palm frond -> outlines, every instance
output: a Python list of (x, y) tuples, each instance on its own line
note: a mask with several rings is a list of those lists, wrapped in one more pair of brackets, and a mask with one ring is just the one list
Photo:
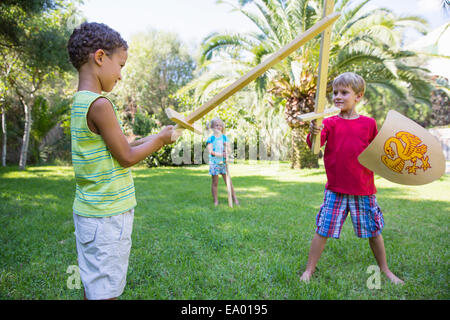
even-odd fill
[(334, 29), (336, 33), (342, 33), (342, 28), (346, 25), (350, 23), (359, 13), (360, 15), (360, 10), (371, 0), (365, 0), (354, 8), (350, 10), (346, 10), (347, 8), (347, 4), (349, 4), (349, 1), (343, 1), (343, 3), (339, 4), (335, 10), (335, 11), (339, 11), (341, 12), (341, 16), (335, 24)]
[(335, 57), (333, 59), (330, 69), (330, 74), (335, 74), (339, 73), (339, 70), (348, 70), (357, 65), (367, 65), (368, 63), (372, 63), (376, 64), (383, 65), (385, 58), (381, 52), (378, 52), (374, 49), (370, 50), (370, 49), (365, 48), (358, 50), (355, 49), (351, 50), (343, 50)]
[(360, 14), (360, 13), (355, 14), (353, 18), (348, 20), (344, 26), (340, 28), (335, 28), (335, 32), (339, 34), (344, 35), (348, 32), (354, 28), (354, 26), (359, 24), (367, 27), (373, 23), (368, 23), (368, 19), (373, 21), (375, 17), (378, 19), (383, 16), (385, 17), (389, 15), (392, 15), (392, 11), (386, 8), (378, 8), (364, 14)]
[(278, 47), (282, 47), (283, 43), (282, 37), (280, 37), (280, 35), (277, 29), (277, 24), (278, 23), (274, 22), (277, 18), (271, 16), (268, 10), (263, 3), (261, 3), (258, 1), (253, 2), (258, 9), (263, 18), (264, 19), (266, 32), (268, 32), (268, 37), (272, 38), (273, 41), (275, 41)]
[(295, 38), (296, 32), (294, 28), (294, 24), (292, 23), (291, 18), (288, 13), (286, 8), (281, 1), (282, 0), (278, 0), (278, 5), (274, 8), (276, 12), (276, 15), (281, 19), (277, 22), (284, 28), (280, 28), (279, 32), (281, 33), (281, 37), (283, 38), (283, 43), (287, 43), (293, 39)]
[(360, 21), (356, 24), (354, 24), (352, 28), (347, 30), (347, 37), (351, 39), (355, 35), (360, 35), (364, 34), (376, 39), (377, 42), (381, 44), (382, 43), (387, 47), (398, 49), (400, 41), (400, 33), (394, 28), (395, 24), (393, 18), (388, 16), (384, 17), (379, 16), (375, 17), (373, 16)]
[[(304, 9), (308, 4), (308, 0), (293, 0), (288, 2), (286, 9), (286, 11), (289, 17), (291, 17), (291, 21), (294, 23), (297, 28), (301, 26), (302, 26), (302, 20), (303, 22), (305, 17), (304, 15), (305, 9)], [(299, 32), (306, 30), (302, 28), (301, 29), (296, 31)]]
[(244, 9), (243, 6), (239, 7), (238, 7), (231, 3), (227, 1), (220, 1), (220, 3), (225, 3), (232, 7), (234, 11), (238, 11), (254, 23), (255, 26), (260, 30), (263, 35), (265, 35), (269, 34), (270, 30), (267, 29), (266, 22), (255, 14), (249, 11)]
[(254, 56), (254, 58), (253, 60), (255, 65), (257, 65), (261, 63), (264, 58), (265, 57), (270, 54), (273, 53), (273, 50), (267, 48), (267, 46), (263, 43), (259, 44), (261, 45), (255, 46), (252, 50), (252, 52)]
[(416, 16), (407, 16), (403, 17), (400, 17), (395, 20), (395, 26), (398, 27), (406, 29), (407, 28), (413, 29), (423, 35), (427, 34), (428, 32), (428, 21), (420, 17)]
[(382, 80), (372, 79), (374, 80), (368, 79), (370, 80), (366, 81), (367, 90), (371, 90), (374, 87), (378, 87), (383, 88), (388, 90), (401, 100), (406, 100), (407, 98), (407, 92), (405, 88), (400, 86), (395, 82), (390, 80)]
[(257, 41), (246, 35), (240, 34), (220, 34), (216, 33), (211, 35), (202, 43), (201, 48), (201, 53), (200, 64), (202, 64), (207, 60), (212, 60), (214, 53), (221, 52), (225, 52), (230, 50), (241, 49), (247, 52), (251, 52), (251, 50)]

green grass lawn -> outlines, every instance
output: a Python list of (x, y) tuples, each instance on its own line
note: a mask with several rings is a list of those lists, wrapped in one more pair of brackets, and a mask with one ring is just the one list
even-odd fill
[[(291, 170), (286, 162), (275, 168), (265, 164), (238, 163), (231, 167), (232, 178), (241, 206), (228, 208), (226, 189), (221, 179), (219, 186), (219, 207), (214, 207), (210, 190), (210, 177), (206, 165), (178, 168), (133, 168), (138, 206), (136, 207), (127, 285), (121, 299), (389, 299), (449, 299), (449, 260), (450, 178), (447, 174), (437, 181), (423, 186), (405, 186), (394, 184), (382, 178), (376, 178), (377, 197), (385, 218), (384, 236), (388, 262), (390, 269), (405, 281), (405, 286), (391, 285), (385, 276), (381, 276), (381, 289), (368, 289), (367, 281), (371, 274), (367, 272), (368, 267), (376, 264), (367, 240), (359, 239), (354, 235), (350, 217), (344, 225), (341, 239), (328, 241), (315, 275), (309, 284), (300, 283), (299, 278), (306, 265), (310, 243), (314, 234), (316, 213), (323, 199), (323, 191), (326, 178), (323, 169), (305, 170)], [(68, 267), (77, 264), (73, 220), (71, 211), (75, 187), (72, 167), (42, 166), (20, 171), (15, 167), (0, 168), (0, 299), (83, 299), (83, 289), (68, 289), (67, 281), (71, 274), (67, 272)]]

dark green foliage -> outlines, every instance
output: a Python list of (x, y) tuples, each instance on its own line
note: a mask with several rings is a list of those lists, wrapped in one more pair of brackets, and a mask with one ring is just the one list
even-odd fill
[(158, 151), (153, 153), (144, 160), (144, 161), (149, 168), (153, 167), (168, 166), (175, 166), (175, 165), (172, 161), (172, 157), (171, 155), (173, 147), (173, 145), (166, 145)]
[(319, 167), (318, 160), (318, 156), (313, 154), (311, 150), (305, 142), (301, 141), (298, 146), (300, 154), (300, 167), (301, 169), (306, 168), (317, 168)]
[(178, 111), (182, 103), (175, 94), (179, 88), (183, 86), (193, 78), (193, 71), (195, 67), (195, 63), (193, 58), (187, 50), (187, 46), (182, 42), (176, 34), (152, 30), (147, 32), (138, 34), (132, 37), (129, 50), (127, 63), (123, 73), (123, 80), (115, 92), (117, 104), (125, 107), (141, 109), (144, 114), (155, 115), (154, 119), (158, 120), (161, 124), (171, 124), (164, 111), (167, 107)]
[(145, 136), (149, 134), (154, 129), (158, 127), (158, 123), (156, 120), (154, 115), (150, 116), (144, 111), (140, 110), (136, 112), (133, 124), (132, 125), (132, 129), (134, 134), (140, 136)]
[(49, 9), (55, 8), (56, 4), (54, 0), (2, 0), (0, 3), (0, 46), (7, 46), (9, 47), (21, 45), (21, 38), (24, 36), (25, 32), (23, 25), (32, 15), (41, 13)]
[[(39, 146), (46, 133), (68, 114), (68, 101), (63, 100), (68, 98), (62, 88), (67, 84), (67, 72), (71, 69), (66, 49), (67, 40), (71, 31), (68, 23), (68, 19), (78, 14), (73, 1), (60, 0), (44, 1), (1, 1), (0, 6), (0, 24), (6, 23), (10, 20), (14, 20), (9, 27), (0, 32), (0, 102), (6, 111), (6, 120), (9, 125), (15, 117), (21, 119), (8, 128), (8, 148), (7, 158), (12, 159), (20, 158), (20, 167), (24, 168), (28, 160), (39, 163), (40, 155)], [(10, 146), (10, 140), (20, 140), (24, 142), (19, 152), (14, 145)], [(13, 131), (17, 127), (22, 130)]]

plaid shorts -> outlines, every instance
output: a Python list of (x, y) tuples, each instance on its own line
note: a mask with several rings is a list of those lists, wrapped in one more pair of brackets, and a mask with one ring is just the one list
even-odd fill
[(339, 238), (344, 223), (349, 211), (352, 220), (354, 231), (357, 237), (362, 238), (369, 238), (374, 237), (380, 234), (384, 226), (384, 222), (383, 215), (377, 203), (375, 195), (363, 196), (358, 196), (338, 193), (325, 189), (324, 196), (324, 202), (321, 206), (319, 212), (316, 217), (316, 233), (322, 236), (327, 237)]
[(222, 174), (226, 174), (226, 168), (225, 163), (220, 163), (216, 164), (210, 163), (209, 172), (209, 174), (214, 176), (217, 175)]

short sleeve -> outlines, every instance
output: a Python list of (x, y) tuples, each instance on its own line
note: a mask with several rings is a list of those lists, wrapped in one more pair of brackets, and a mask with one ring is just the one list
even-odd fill
[(372, 119), (372, 124), (371, 137), (369, 139), (369, 143), (370, 143), (374, 140), (378, 133), (377, 124), (375, 120), (376, 119)]
[(212, 144), (214, 140), (214, 136), (211, 136), (207, 139), (206, 144), (210, 144), (211, 143)]

